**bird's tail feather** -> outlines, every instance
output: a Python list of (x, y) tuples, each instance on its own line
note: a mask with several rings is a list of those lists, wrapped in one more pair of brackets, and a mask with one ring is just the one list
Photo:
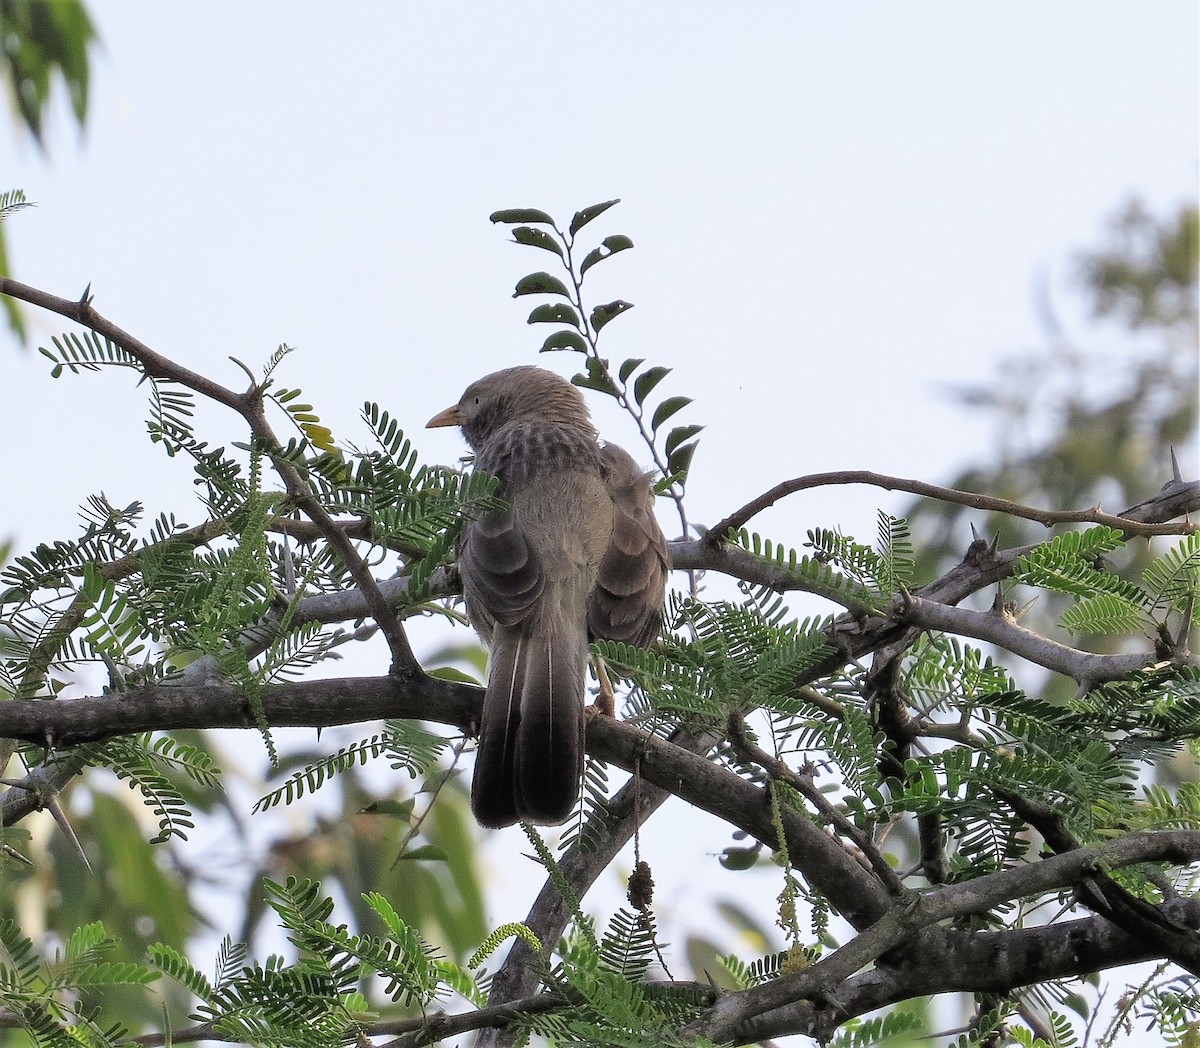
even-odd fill
[(546, 623), (529, 633), (520, 628), (497, 625), (493, 633), (488, 685), (485, 699), (471, 795), (473, 812), (479, 824), (498, 828), (520, 820), (556, 825), (567, 818), (577, 802), (583, 765), (584, 735), (583, 691), (587, 657), (586, 638)]
[(488, 685), (485, 694), (471, 792), (471, 807), (478, 823), (484, 827), (497, 828), (509, 825), (518, 820), (514, 765), (520, 712), (520, 697), (523, 687), (524, 637), (519, 631), (498, 625), (493, 632), (489, 663)]

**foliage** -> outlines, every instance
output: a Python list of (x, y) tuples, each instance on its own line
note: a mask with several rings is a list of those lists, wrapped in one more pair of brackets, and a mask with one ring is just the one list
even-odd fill
[(491, 222), (513, 226), (514, 242), (554, 253), (569, 284), (547, 272), (537, 271), (518, 280), (513, 297), (548, 296), (554, 301), (536, 306), (529, 315), (528, 324), (552, 324), (559, 328), (545, 339), (539, 352), (576, 352), (584, 357), (584, 370), (572, 380), (578, 385), (611, 397), (632, 416), (662, 478), (656, 488), (674, 501), (685, 531), (687, 526), (683, 503), (687, 476), (703, 426), (692, 424), (666, 428), (666, 423), (693, 401), (681, 394), (660, 399), (651, 396), (672, 369), (634, 358), (624, 360), (615, 370), (597, 348), (601, 332), (611, 321), (634, 307), (622, 299), (585, 308), (583, 290), (586, 274), (594, 266), (635, 245), (628, 236), (612, 233), (577, 261), (576, 234), (619, 202), (611, 199), (577, 211), (564, 231), (548, 213), (535, 209), (509, 209), (493, 212)]
[[(98, 37), (82, 0), (0, 0), (0, 77), (5, 83), (11, 106), (22, 126), (43, 150), (46, 146), (44, 121), (56, 83), (60, 81), (66, 89), (72, 112), (80, 128), (85, 124), (89, 100), (90, 50), (98, 45)], [(0, 193), (0, 276), (9, 272), (3, 219), (27, 204), (19, 189)], [(26, 333), (16, 302), (7, 297), (2, 300), (10, 328), (23, 340)]]
[[(236, 394), (126, 345), (86, 301), (61, 307), (83, 324), (42, 348), (54, 377), (132, 374), (149, 387), (148, 438), (196, 478), (198, 517), (89, 497), (76, 530), (14, 556), (0, 578), (0, 726), (8, 724), (20, 778), (3, 801), (17, 822), (31, 793), (59, 819), (49, 856), (11, 824), (0, 837), (11, 898), (0, 917), (0, 1016), (36, 1044), (115, 1043), (136, 1027), (161, 1043), (204, 1035), (262, 1045), (330, 1045), (394, 1034), (415, 1045), (496, 1023), (561, 1044), (696, 1045), (773, 1037), (772, 1015), (849, 1048), (931, 1033), (924, 1000), (975, 978), (976, 1012), (960, 1043), (1076, 1043), (1087, 991), (1059, 948), (1077, 936), (1145, 944), (1163, 969), (1127, 994), (1118, 1025), (1152, 1017), (1179, 1044), (1195, 1034), (1197, 990), (1187, 951), (1165, 932), (1196, 904), (1192, 875), (1200, 854), (1200, 797), (1193, 754), (1200, 743), (1200, 670), (1189, 644), (1200, 619), (1200, 537), (1187, 523), (1143, 550), (1152, 515), (1067, 529), (1009, 550), (979, 544), (939, 578), (918, 507), (910, 519), (882, 513), (868, 542), (820, 525), (796, 545), (740, 528), (675, 546), (680, 568), (724, 572), (738, 583), (735, 599), (713, 599), (694, 581), (669, 597), (663, 641), (646, 650), (604, 641), (595, 647), (621, 688), (630, 724), (594, 723), (581, 809), (557, 844), (526, 828), (555, 900), (520, 920), (488, 925), (458, 765), (470, 745), (471, 718), (447, 703), (478, 701), (460, 669), (426, 673), (407, 651), (405, 624), (418, 615), (460, 619), (452, 560), (464, 518), (496, 504), (493, 479), (425, 462), (385, 405), (364, 404), (358, 443), (331, 431), (301, 391), (279, 384), (291, 350), (282, 345)], [(605, 200), (562, 224), (533, 208), (495, 212), (518, 243), (557, 257), (560, 275), (539, 271), (518, 280), (516, 296), (545, 296), (528, 321), (555, 327), (540, 349), (580, 353), (579, 385), (614, 398), (635, 420), (681, 522), (700, 426), (670, 424), (688, 405), (663, 366), (632, 358), (610, 367), (598, 339), (630, 303), (585, 304), (585, 280), (593, 267), (634, 246), (618, 233), (588, 249), (580, 235), (617, 203)], [(209, 975), (193, 959), (198, 928), (186, 842), (201, 814), (225, 807), (238, 834), (247, 834), (228, 762), (177, 701), (217, 694), (260, 732), (271, 767), (253, 813), (311, 814), (304, 828), (267, 848), (238, 935), (225, 936)], [(730, 903), (724, 915), (755, 938), (746, 954), (718, 951), (703, 928), (678, 952), (661, 941), (648, 863), (641, 860), (639, 791), (653, 786), (718, 815), (733, 835), (718, 858), (734, 890), (769, 879), (786, 950)], [(1155, 291), (1177, 274), (1188, 240), (1163, 235), (1156, 255), (1091, 269), (1103, 310), (1124, 312), (1143, 328), (1186, 322), (1186, 296)], [(342, 734), (361, 717), (353, 701), (314, 701), (345, 645), (379, 632), (388, 643), (397, 713), (366, 734)], [(600, 919), (584, 910), (590, 880), (630, 834), (638, 861), (628, 905)], [(1000, 991), (963, 960), (989, 940), (1006, 946), (1032, 932), (1046, 936)], [(250, 435), (230, 447), (210, 447), (194, 419), (196, 395), (240, 412)], [(17, 902), (43, 876), (41, 920), (66, 932), (57, 957), (21, 929)], [(1035, 631), (1022, 626), (1013, 588), (1061, 610)], [(283, 716), (339, 731), (297, 749), (280, 730)], [(831, 611), (800, 620), (787, 605), (792, 591), (818, 596)], [(287, 950), (252, 960), (257, 933), (286, 937)], [(1006, 587), (987, 614), (963, 603), (999, 581)], [(105, 694), (66, 700), (67, 688), (100, 680)], [(370, 782), (385, 766), (389, 789), (413, 792), (379, 797)], [(170, 711), (171, 724), (130, 728), (154, 710)], [(143, 798), (131, 808), (110, 791), (114, 779)], [(694, 983), (673, 974), (681, 952), (693, 961)], [(1125, 963), (1136, 951), (1112, 949), (1096, 967)], [(1047, 473), (1020, 490), (1052, 489)]]
[(52, 963), (38, 956), (30, 939), (24, 937), (10, 919), (0, 920), (0, 945), (8, 959), (8, 964), (0, 963), (0, 985), (5, 1005), (41, 1045), (72, 1046), (82, 1042), (99, 1046), (114, 1046), (126, 1039), (127, 1031), (122, 1024), (110, 1024), (72, 998), (90, 988), (103, 985), (143, 986), (154, 981), (158, 974), (145, 965), (108, 961), (116, 944), (97, 921), (76, 928)]
[(88, 51), (97, 41), (95, 30), (84, 6), (79, 0), (1, 0), (0, 5), (0, 63), (13, 105), (26, 129), (40, 144), (44, 144), (44, 119), (56, 78), (60, 78), (67, 89), (74, 117), (82, 126), (87, 114), (90, 72)]

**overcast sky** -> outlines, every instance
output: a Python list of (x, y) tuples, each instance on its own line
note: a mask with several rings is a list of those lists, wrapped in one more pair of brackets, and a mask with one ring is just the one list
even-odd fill
[[(563, 217), (596, 200), (624, 199), (591, 229), (631, 235), (637, 248), (592, 271), (596, 299), (623, 297), (638, 307), (606, 331), (604, 350), (675, 367), (670, 390), (697, 399), (684, 420), (708, 424), (692, 481), (693, 519), (709, 522), (782, 477), (831, 468), (867, 468), (936, 480), (990, 453), (993, 429), (940, 394), (947, 383), (987, 379), (998, 356), (1042, 344), (1031, 288), (1046, 278), (1071, 317), (1071, 253), (1098, 240), (1105, 217), (1133, 194), (1160, 210), (1195, 197), (1197, 174), (1197, 14), (1195, 4), (722, 4), (490, 5), (349, 6), (334, 18), (327, 4), (93, 5), (104, 48), (96, 63), (91, 120), (82, 140), (64, 118), (53, 122), (48, 162), (10, 131), (0, 138), (3, 178), (40, 205), (7, 225), (14, 276), (54, 292), (75, 296), (91, 281), (96, 308), (159, 350), (232, 385), (243, 382), (227, 355), (257, 367), (281, 341), (298, 348), (280, 380), (303, 389), (340, 438), (356, 438), (361, 401), (375, 398), (406, 422), (428, 456), (447, 461), (462, 450), (454, 431), (416, 432), (472, 379), (496, 367), (531, 361), (547, 330), (524, 325), (532, 300), (509, 297), (516, 278), (554, 259), (511, 243), (486, 218), (497, 207), (538, 206)], [(40, 453), (75, 463), (79, 483), (60, 485), (9, 527), (20, 537), (37, 538), (98, 486), (118, 500), (146, 495), (142, 474), (173, 472), (187, 498), (186, 470), (164, 471), (135, 414), (144, 399), (123, 376), (48, 383), (40, 356), (6, 353), (9, 426), (36, 435)], [(851, 492), (827, 491), (795, 501), (805, 520), (856, 528), (838, 511)], [(625, 421), (601, 414), (609, 438), (632, 443)], [(55, 317), (32, 317), (41, 338), (61, 330)], [(2, 476), (9, 491), (25, 465), (9, 457)], [(576, 358), (540, 358), (569, 375)], [(866, 528), (880, 494), (863, 492)]]
[[(420, 428), (479, 374), (534, 359), (546, 329), (525, 326), (532, 300), (510, 298), (516, 279), (554, 259), (511, 243), (486, 218), (496, 208), (533, 205), (561, 216), (611, 196), (624, 199), (587, 232), (629, 234), (637, 248), (593, 270), (595, 302), (621, 296), (637, 306), (604, 331), (604, 352), (674, 367), (668, 391), (696, 398), (680, 420), (708, 425), (690, 480), (692, 519), (709, 523), (784, 477), (855, 467), (938, 481), (992, 453), (993, 428), (944, 397), (947, 384), (986, 380), (1001, 356), (1043, 345), (1031, 292), (1045, 280), (1069, 324), (1081, 318), (1071, 281), (1072, 253), (1099, 241), (1106, 216), (1133, 195), (1160, 213), (1195, 198), (1197, 177), (1197, 9), (1194, 1), (1014, 3), (369, 4), (290, 3), (92, 4), (101, 37), (87, 133), (79, 137), (63, 114), (51, 123), (48, 159), (11, 129), (0, 130), (0, 188), (20, 187), (39, 205), (6, 225), (13, 276), (55, 293), (76, 297), (90, 281), (97, 309), (159, 351), (240, 389), (231, 354), (257, 369), (281, 341), (298, 348), (279, 380), (301, 388), (339, 439), (361, 442), (360, 404), (375, 399), (403, 421), (428, 460), (453, 461), (463, 450), (457, 432)], [(75, 507), (93, 490), (198, 520), (188, 466), (168, 463), (144, 438), (143, 395), (125, 374), (49, 380), (45, 360), (0, 334), (5, 443), (0, 482), (10, 501), (0, 531), (21, 546), (72, 532)], [(879, 492), (838, 489), (798, 497), (760, 525), (793, 545), (815, 524), (872, 536), (875, 508), (904, 504)], [(604, 432), (646, 462), (626, 422), (608, 410), (597, 412)], [(213, 411), (201, 417), (214, 444), (241, 436), (232, 420)], [(63, 329), (56, 317), (28, 313), (39, 342)], [(53, 464), (56, 481), (29, 498), (29, 478)], [(577, 357), (537, 360), (570, 375)]]

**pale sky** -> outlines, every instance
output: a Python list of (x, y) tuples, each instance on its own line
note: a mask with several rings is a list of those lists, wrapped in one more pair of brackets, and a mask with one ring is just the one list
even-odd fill
[[(14, 276), (71, 296), (91, 281), (97, 308), (157, 349), (232, 385), (243, 380), (225, 358), (233, 354), (255, 368), (282, 341), (298, 348), (279, 380), (303, 389), (339, 437), (357, 438), (360, 402), (373, 398), (407, 421), (428, 457), (446, 460), (461, 452), (454, 432), (415, 432), (475, 376), (532, 359), (548, 329), (525, 326), (532, 300), (510, 298), (516, 279), (554, 259), (511, 243), (486, 217), (498, 207), (537, 206), (563, 217), (599, 199), (623, 198), (592, 230), (631, 235), (637, 248), (592, 271), (597, 299), (626, 298), (638, 307), (607, 329), (604, 351), (675, 367), (670, 391), (696, 398), (684, 420), (708, 424), (692, 481), (692, 519), (708, 522), (787, 475), (837, 468), (867, 468), (936, 480), (990, 453), (992, 429), (938, 393), (945, 384), (987, 379), (997, 356), (1043, 344), (1030, 294), (1037, 279), (1049, 279), (1068, 318), (1078, 310), (1069, 283), (1072, 252), (1098, 242), (1105, 217), (1133, 193), (1160, 210), (1195, 196), (1197, 175), (1197, 14), (1192, 2), (1150, 4), (722, 4), (490, 5), (365, 5), (332, 16), (327, 4), (93, 5), (105, 51), (96, 62), (92, 119), (82, 142), (64, 118), (52, 123), (50, 163), (10, 131), (0, 139), (0, 172), (39, 204), (7, 227)], [(39, 537), (97, 486), (118, 500), (146, 494), (138, 474), (177, 475), (141, 435), (141, 395), (119, 376), (48, 383), (38, 355), (8, 353), (9, 423), (34, 435), (44, 455), (74, 462), (79, 476), (15, 523), (18, 535)], [(878, 492), (805, 495), (804, 517), (872, 531)], [(600, 414), (607, 437), (632, 443), (625, 420)], [(545, 356), (539, 362), (571, 374), (577, 359)], [(55, 317), (34, 316), (38, 336), (61, 330)], [(841, 518), (846, 498), (863, 512), (862, 523)], [(133, 477), (122, 463), (132, 449), (143, 458)], [(113, 403), (100, 426), (94, 399)], [(93, 455), (100, 429), (108, 454)]]
[[(998, 358), (1045, 344), (1032, 302), (1035, 283), (1046, 280), (1070, 328), (1087, 344), (1070, 263), (1076, 250), (1099, 244), (1105, 218), (1134, 194), (1159, 213), (1197, 197), (1197, 14), (1195, 2), (646, 4), (325, 4), (307, 3), (91, 4), (104, 47), (95, 64), (90, 124), (81, 139), (62, 113), (51, 122), (49, 161), (10, 128), (0, 133), (0, 182), (38, 202), (6, 225), (13, 276), (59, 295), (77, 296), (90, 281), (97, 309), (159, 351), (240, 389), (232, 354), (256, 370), (281, 341), (298, 348), (278, 377), (301, 390), (340, 440), (363, 442), (358, 410), (370, 398), (401, 419), (428, 461), (454, 461), (464, 450), (456, 432), (420, 428), (471, 380), (499, 367), (535, 361), (570, 375), (579, 358), (534, 356), (549, 329), (524, 324), (534, 300), (510, 298), (515, 280), (554, 258), (510, 243), (486, 218), (498, 207), (540, 207), (567, 221), (574, 209), (616, 196), (624, 200), (580, 237), (627, 233), (637, 247), (593, 270), (593, 302), (622, 297), (637, 307), (604, 331), (602, 351), (674, 367), (662, 391), (696, 398), (677, 420), (708, 425), (690, 480), (690, 517), (707, 524), (785, 477), (852, 467), (939, 481), (993, 453), (994, 429), (941, 394), (946, 385), (988, 379)], [(198, 520), (189, 467), (170, 463), (144, 437), (144, 396), (125, 373), (49, 380), (45, 360), (0, 334), (7, 453), (0, 462), (0, 487), (10, 499), (0, 532), (22, 546), (74, 532), (76, 506), (94, 491)], [(755, 524), (792, 545), (818, 524), (871, 537), (876, 507), (896, 509), (907, 499), (839, 488), (804, 495)], [(648, 462), (626, 421), (593, 400), (603, 433)], [(232, 418), (206, 411), (200, 420), (213, 444), (241, 438)], [(65, 325), (29, 310), (34, 339), (45, 341)], [(53, 464), (57, 481), (29, 496), (29, 477)]]

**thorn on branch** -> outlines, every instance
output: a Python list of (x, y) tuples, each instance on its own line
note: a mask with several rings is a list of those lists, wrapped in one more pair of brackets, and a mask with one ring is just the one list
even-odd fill
[(975, 568), (984, 567), (994, 552), (994, 547), (986, 540), (980, 537), (975, 537), (968, 547), (963, 559), (964, 565)]
[(998, 584), (996, 593), (990, 611), (999, 617), (1005, 622), (1015, 626), (1037, 599), (1036, 596), (1024, 605), (1020, 607), (1015, 600), (1005, 600), (1003, 584)]

